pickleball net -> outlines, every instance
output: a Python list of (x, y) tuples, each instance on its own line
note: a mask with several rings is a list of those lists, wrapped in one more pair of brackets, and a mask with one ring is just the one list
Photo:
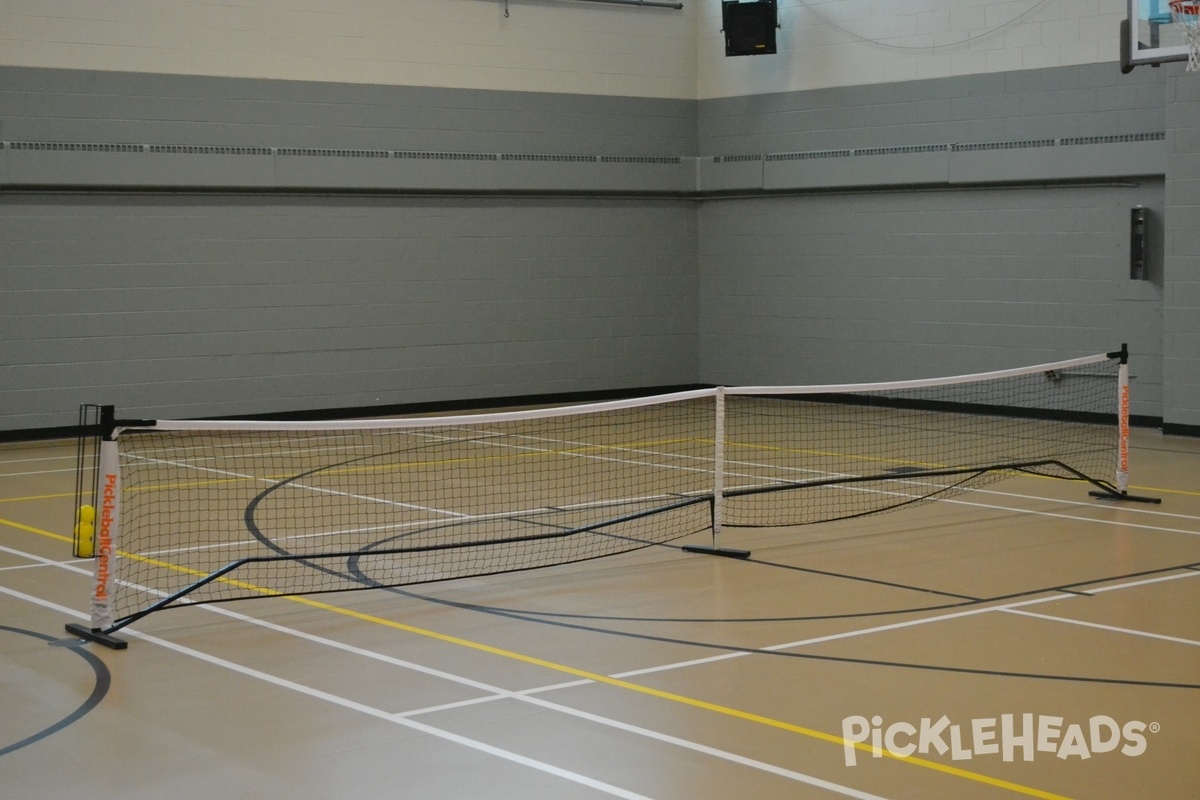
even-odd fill
[(721, 553), (719, 534), (729, 527), (785, 527), (864, 516), (945, 497), (1018, 473), (1080, 481), (1113, 498), (1127, 494), (1128, 372), (1123, 351), (1005, 371), (922, 381), (834, 386), (717, 388), (602, 403), (507, 412), (391, 419), (304, 422), (197, 420), (118, 421), (106, 406), (96, 491), (97, 551), (90, 632), (110, 633), (160, 608), (247, 598), (397, 586), (508, 572), (586, 560), (693, 537), (706, 543), (691, 548)]

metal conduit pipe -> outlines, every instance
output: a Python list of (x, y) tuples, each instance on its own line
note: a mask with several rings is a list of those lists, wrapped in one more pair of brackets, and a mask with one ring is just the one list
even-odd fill
[(572, 2), (587, 2), (650, 7), (655, 8), (669, 8), (679, 10), (683, 8), (683, 2), (660, 2), (656, 0), (568, 0)]
[[(663, 2), (660, 0), (559, 0), (562, 2), (580, 2), (599, 3), (615, 5), (622, 5), (651, 8), (666, 8), (680, 10), (684, 7), (682, 2)], [(508, 10), (509, 0), (504, 0), (505, 16), (508, 17)]]

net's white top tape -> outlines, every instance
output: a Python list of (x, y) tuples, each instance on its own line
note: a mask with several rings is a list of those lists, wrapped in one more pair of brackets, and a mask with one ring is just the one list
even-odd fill
[[(682, 392), (589, 404), (506, 412), (424, 417), (302, 421), (222, 420), (158, 420), (155, 425), (145, 429), (184, 431), (214, 430), (231, 431), (328, 431), (374, 429), (401, 429), (496, 423), (577, 415), (657, 405), (714, 396), (717, 389), (702, 389)], [(142, 428), (131, 426), (120, 430), (137, 430)]]
[(998, 371), (937, 378), (866, 384), (817, 385), (807, 386), (768, 386), (725, 388), (726, 394), (764, 395), (775, 394), (828, 394), (882, 392), (910, 389), (918, 389), (1021, 376), (1061, 370), (1110, 361), (1109, 356), (1104, 353), (1070, 360)]
[[(613, 401), (495, 413), (397, 418), (296, 421), (232, 420), (157, 420), (153, 426), (136, 426), (118, 427), (117, 433), (126, 430), (198, 431), (338, 431), (372, 429), (390, 430), (509, 422), (522, 420), (543, 419), (644, 407), (716, 396), (718, 389), (710, 388)], [(958, 383), (1007, 378), (1073, 368), (1111, 360), (1107, 353), (1006, 370), (928, 379), (875, 383), (798, 386), (748, 386), (723, 388), (726, 395), (766, 395), (827, 394), (881, 392), (952, 385)]]

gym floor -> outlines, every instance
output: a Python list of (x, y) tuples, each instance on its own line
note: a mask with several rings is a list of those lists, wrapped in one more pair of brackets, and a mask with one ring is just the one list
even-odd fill
[(1192, 798), (1200, 790), (1200, 440), (1134, 430), (1131, 491), (1162, 498), (1161, 505), (1098, 502), (1080, 484), (1018, 476), (950, 499), (864, 519), (795, 528), (727, 531), (723, 544), (753, 551), (744, 561), (681, 552), (686, 540), (578, 564), (410, 587), (204, 605), (154, 613), (122, 631), (130, 647), (116, 652), (69, 637), (63, 623), (85, 621), (92, 563), (71, 558), (75, 445), (66, 441), (0, 445), (0, 773), (4, 797), (244, 798), (790, 798)]

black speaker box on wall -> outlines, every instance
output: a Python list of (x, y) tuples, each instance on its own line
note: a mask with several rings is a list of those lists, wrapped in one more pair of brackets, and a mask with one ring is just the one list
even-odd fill
[(1147, 210), (1141, 206), (1135, 206), (1131, 211), (1130, 252), (1130, 280), (1145, 280), (1147, 276)]
[(734, 56), (768, 54), (776, 54), (777, 0), (756, 0), (752, 2), (739, 2), (735, 0), (722, 0), (722, 21), (725, 38), (725, 56)]

